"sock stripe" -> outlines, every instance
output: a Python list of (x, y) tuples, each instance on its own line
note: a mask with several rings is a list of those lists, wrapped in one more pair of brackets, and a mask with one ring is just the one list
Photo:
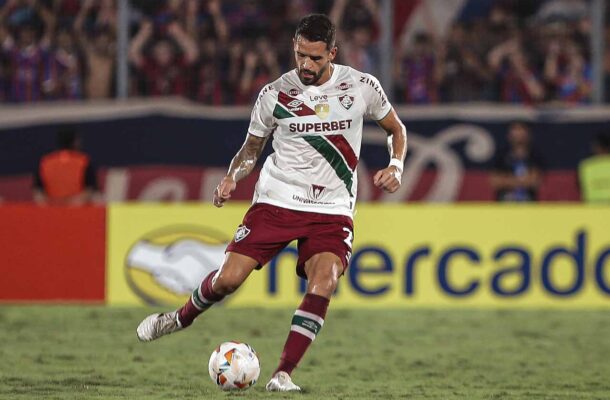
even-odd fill
[(308, 338), (312, 341), (314, 341), (316, 337), (316, 335), (309, 330), (298, 325), (292, 325), (291, 327), (291, 331), (298, 333)]
[(295, 312), (295, 316), (298, 316), (306, 318), (312, 320), (316, 322), (322, 327), (324, 323), (324, 319), (318, 315), (317, 315), (313, 313), (297, 309)]
[(213, 304), (211, 303), (207, 303), (206, 301), (202, 301), (202, 300), (199, 294), (199, 289), (195, 289), (191, 297), (193, 303), (198, 310), (202, 311), (208, 308)]
[(312, 334), (317, 335), (322, 327), (319, 323), (311, 319), (302, 317), (294, 314), (292, 321), (292, 326), (299, 326), (311, 332)]
[(202, 285), (200, 285), (197, 289), (199, 297), (199, 298), (203, 303), (208, 304), (210, 305), (215, 303), (217, 301), (211, 300), (210, 300), (203, 295)]

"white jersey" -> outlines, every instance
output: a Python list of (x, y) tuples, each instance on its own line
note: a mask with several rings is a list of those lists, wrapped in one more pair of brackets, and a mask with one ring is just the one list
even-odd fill
[(381, 120), (390, 112), (391, 106), (377, 79), (346, 66), (334, 64), (331, 79), (320, 86), (303, 85), (294, 69), (262, 89), (252, 112), (248, 133), (263, 138), (273, 134), (273, 153), (266, 159), (256, 186), (253, 203), (266, 203), (289, 209), (327, 214), (352, 216), (356, 200), (357, 184), (356, 167), (358, 163), (362, 139), (363, 117), (367, 116), (374, 120)]

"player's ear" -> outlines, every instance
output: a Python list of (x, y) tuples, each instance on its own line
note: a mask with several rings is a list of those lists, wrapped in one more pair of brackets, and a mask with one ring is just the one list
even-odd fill
[(329, 52), (329, 61), (331, 61), (332, 62), (336, 56), (337, 52), (337, 47), (335, 46), (333, 46)]

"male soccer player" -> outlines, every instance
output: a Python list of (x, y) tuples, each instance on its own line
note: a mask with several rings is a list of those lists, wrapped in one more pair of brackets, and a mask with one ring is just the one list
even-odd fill
[(232, 161), (227, 174), (216, 188), (213, 203), (220, 208), (230, 197), (238, 182), (252, 171), (268, 138), (273, 135), (273, 153), (266, 160), (257, 183), (252, 206), (246, 214), (226, 252), (225, 260), (220, 269), (208, 275), (183, 307), (173, 312), (149, 315), (136, 329), (140, 340), (149, 341), (188, 327), (198, 315), (237, 289), (253, 270), (261, 267), (293, 240), (298, 240), (297, 274), (308, 281), (306, 295), (294, 315), (279, 365), (266, 387), (268, 391), (299, 391), (300, 387), (292, 382), (291, 374), (322, 327), (331, 296), (349, 262), (353, 237), (352, 216), (355, 204), (357, 183), (356, 170), (362, 135), (363, 115), (372, 118), (387, 132), (391, 160), (388, 167), (377, 172), (373, 178), (375, 186), (394, 193), (400, 186), (406, 147), (406, 130), (388, 101), (377, 79), (346, 66), (332, 64), (338, 50), (335, 44), (335, 28), (326, 15), (314, 14), (304, 17), (299, 23), (293, 41), (297, 67), (263, 88), (254, 106), (246, 141)]

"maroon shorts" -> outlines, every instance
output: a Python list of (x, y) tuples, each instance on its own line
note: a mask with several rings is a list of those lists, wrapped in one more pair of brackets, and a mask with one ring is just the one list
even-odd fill
[(297, 211), (263, 203), (257, 203), (249, 209), (226, 251), (233, 252), (248, 256), (256, 260), (259, 264), (258, 268), (262, 267), (293, 240), (298, 240), (298, 251), (297, 274), (305, 279), (304, 263), (314, 255), (323, 252), (330, 252), (338, 256), (346, 270), (351, 254), (351, 248), (353, 237), (353, 224), (352, 219), (346, 216)]

